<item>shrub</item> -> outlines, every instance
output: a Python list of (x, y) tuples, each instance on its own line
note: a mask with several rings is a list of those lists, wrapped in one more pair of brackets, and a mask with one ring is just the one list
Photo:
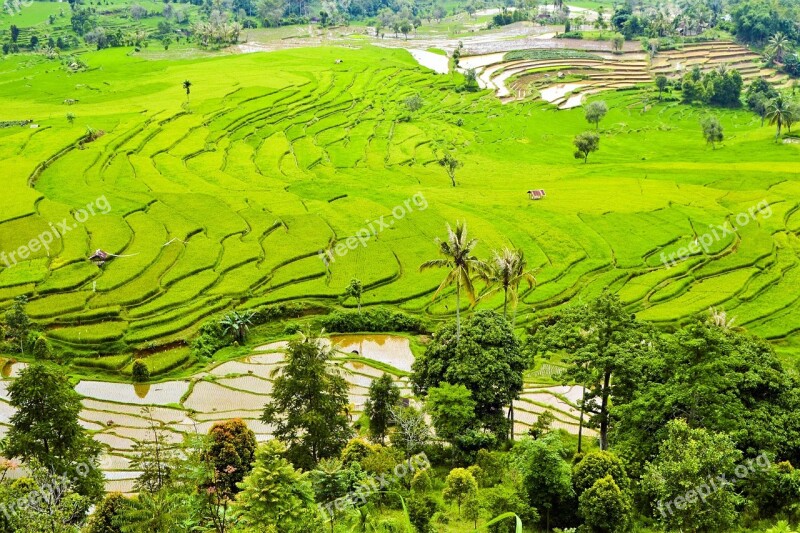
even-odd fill
[(400, 332), (425, 333), (427, 329), (420, 319), (405, 314), (401, 312), (394, 312), (384, 309), (368, 310), (360, 314), (354, 311), (335, 312), (323, 318), (321, 324), (326, 331), (343, 333), (364, 332), (385, 332), (389, 331)]
[(91, 515), (85, 528), (86, 533), (121, 533), (121, 528), (116, 524), (125, 511), (130, 507), (131, 502), (119, 492), (113, 492), (107, 494)]
[(411, 490), (414, 492), (426, 492), (432, 489), (432, 482), (429, 474), (427, 470), (421, 470), (414, 475), (411, 482)]
[(33, 354), (36, 359), (41, 360), (48, 360), (52, 358), (52, 350), (50, 345), (48, 341), (44, 336), (40, 335), (35, 341), (33, 347)]
[(141, 383), (149, 381), (150, 377), (150, 371), (147, 365), (144, 361), (140, 360), (136, 360), (133, 364), (132, 369), (132, 378), (133, 382), (137, 383)]

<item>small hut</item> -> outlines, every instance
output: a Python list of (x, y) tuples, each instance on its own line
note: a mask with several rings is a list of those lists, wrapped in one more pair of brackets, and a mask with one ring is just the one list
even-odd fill
[(110, 257), (108, 253), (98, 248), (89, 258), (89, 260), (98, 266), (102, 266)]
[(531, 190), (527, 191), (527, 192), (529, 196), (530, 200), (537, 200), (541, 199), (546, 195), (545, 191), (541, 189), (536, 189), (538, 190)]

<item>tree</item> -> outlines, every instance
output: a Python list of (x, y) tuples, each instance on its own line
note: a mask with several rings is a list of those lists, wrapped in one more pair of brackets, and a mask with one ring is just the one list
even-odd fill
[(779, 63), (783, 63), (785, 57), (792, 49), (792, 44), (789, 38), (784, 33), (779, 31), (772, 35), (769, 40), (765, 50), (769, 58)]
[(144, 361), (138, 359), (133, 362), (132, 368), (132, 381), (135, 383), (144, 383), (150, 380), (150, 373), (149, 369), (147, 365)]
[(356, 279), (351, 279), (349, 283), (345, 289), (345, 296), (354, 298), (357, 302), (358, 309), (359, 315), (361, 312), (361, 302), (363, 291), (363, 286), (360, 280)]
[(600, 446), (602, 450), (608, 449), (609, 415), (609, 403), (614, 385), (612, 378), (615, 374), (629, 371), (628, 358), (641, 351), (650, 349), (646, 343), (649, 331), (644, 325), (635, 320), (624, 307), (616, 295), (606, 291), (600, 297), (588, 303), (567, 309), (552, 317), (544, 318), (531, 329), (530, 346), (537, 354), (565, 350), (570, 354), (568, 368), (562, 378), (584, 385), (587, 389), (581, 403), (583, 409), (590, 413), (590, 424), (600, 427)]
[(454, 385), (444, 382), (437, 387), (433, 387), (428, 390), (426, 405), (431, 417), (437, 436), (452, 443), (474, 426), (475, 420), (475, 411), (476, 403), (472, 398), (471, 392), (463, 385)]
[(455, 502), (458, 509), (458, 516), (461, 517), (461, 507), (464, 501), (469, 497), (473, 497), (477, 494), (478, 488), (477, 482), (471, 473), (463, 468), (456, 468), (451, 470), (446, 479), (443, 491), (443, 497), (446, 502)]
[(621, 489), (610, 475), (598, 480), (579, 497), (579, 512), (592, 532), (603, 533), (613, 533), (627, 530), (632, 518), (632, 507), (629, 496)]
[(712, 149), (716, 149), (716, 143), (721, 142), (724, 138), (723, 128), (716, 116), (710, 116), (702, 119), (701, 124), (704, 137), (708, 143), (712, 144)]
[(572, 142), (576, 148), (574, 155), (576, 159), (584, 158), (584, 163), (587, 163), (589, 154), (599, 149), (600, 136), (595, 132), (587, 131), (577, 135)]
[(10, 310), (6, 312), (5, 319), (6, 325), (8, 329), (8, 337), (12, 340), (19, 344), (20, 353), (25, 353), (25, 345), (28, 339), (29, 334), (33, 326), (28, 316), (25, 311), (25, 307), (27, 304), (27, 298), (25, 295), (16, 297)]
[(448, 224), (447, 229), (448, 234), (447, 239), (438, 241), (440, 254), (445, 258), (427, 261), (420, 266), (420, 272), (432, 268), (445, 268), (450, 271), (437, 289), (433, 296), (434, 300), (446, 287), (456, 284), (456, 343), (460, 338), (461, 329), (460, 312), (460, 299), (462, 287), (473, 304), (475, 300), (475, 290), (473, 284), (473, 278), (477, 275), (485, 277), (487, 268), (484, 262), (473, 255), (473, 249), (477, 244), (477, 240), (468, 238), (466, 222), (457, 222), (455, 230)]
[(383, 444), (391, 423), (391, 410), (399, 404), (400, 400), (400, 390), (394, 382), (390, 375), (385, 373), (379, 378), (371, 382), (369, 389), (368, 398), (365, 404), (365, 413), (369, 419), (369, 423), (370, 435), (373, 441)]
[(621, 490), (626, 491), (630, 489), (630, 481), (625, 468), (621, 460), (613, 453), (606, 451), (599, 451), (586, 454), (573, 468), (572, 473), (573, 484), (577, 495), (579, 496), (594, 485), (597, 481), (610, 476)]
[(599, 126), (599, 122), (604, 118), (608, 111), (607, 104), (603, 101), (594, 101), (587, 105), (585, 109), (585, 117), (588, 122), (594, 124), (597, 130)]
[(513, 310), (512, 327), (515, 322), (517, 308), (519, 297), (519, 286), (524, 280), (531, 289), (536, 282), (533, 272), (527, 269), (527, 263), (522, 249), (512, 250), (505, 247), (502, 252), (495, 251), (493, 261), (489, 264), (490, 268), (488, 278), (490, 283), (494, 284), (494, 288), (489, 290), (483, 297), (488, 297), (494, 294), (499, 290), (503, 290), (504, 295), (503, 306), (503, 317), (507, 319), (507, 306), (510, 300)]
[(550, 434), (541, 439), (535, 440), (525, 438), (518, 441), (512, 450), (512, 460), (514, 464), (523, 474), (524, 482), (528, 495), (530, 505), (540, 511), (545, 510), (545, 529), (549, 532), (551, 512), (556, 511), (572, 498), (574, 494), (572, 486), (570, 465), (564, 460), (566, 449), (557, 434)]
[(276, 370), (271, 401), (266, 404), (262, 418), (263, 422), (274, 425), (273, 435), (288, 445), (287, 457), (298, 467), (310, 469), (321, 459), (338, 455), (352, 434), (345, 411), (349, 402), (347, 381), (327, 367), (333, 355), (331, 351), (322, 346), (317, 338), (310, 337), (290, 341), (287, 351), (285, 366)]
[(403, 407), (399, 406), (391, 409), (392, 421), (397, 430), (390, 435), (391, 441), (394, 446), (409, 455), (419, 452), (422, 448), (430, 439), (430, 429), (426, 423), (424, 413), (412, 407)]
[(223, 334), (231, 333), (235, 342), (243, 344), (246, 340), (250, 325), (252, 325), (252, 319), (254, 315), (253, 311), (248, 311), (241, 313), (237, 311), (230, 311), (220, 320), (220, 324), (223, 328)]
[(613, 48), (615, 52), (621, 52), (624, 46), (625, 41), (625, 37), (619, 33), (615, 33), (611, 39)]
[(770, 102), (767, 108), (766, 117), (770, 125), (776, 125), (777, 129), (775, 139), (777, 143), (780, 136), (782, 126), (786, 123), (791, 121), (791, 111), (787, 101), (781, 94)]
[(400, 23), (399, 28), (400, 32), (404, 34), (406, 41), (408, 38), (408, 34), (412, 31), (413, 27), (409, 21), (405, 20)]
[(279, 526), (281, 532), (296, 533), (303, 531), (319, 531), (322, 526), (319, 522), (312, 485), (308, 476), (295, 469), (283, 456), (287, 449), (278, 441), (272, 440), (257, 448), (255, 462), (252, 470), (239, 486), (241, 490), (236, 498), (235, 513), (239, 526), (262, 532), (265, 526)]
[(34, 343), (33, 348), (33, 355), (35, 359), (40, 360), (48, 360), (52, 358), (52, 349), (46, 337), (39, 335)]
[(445, 168), (451, 180), (453, 188), (456, 186), (455, 175), (456, 170), (462, 165), (460, 161), (456, 159), (453, 155), (446, 151), (443, 156), (437, 161), (439, 165)]
[(752, 458), (763, 450), (794, 462), (800, 462), (800, 422), (796, 415), (800, 407), (800, 402), (793, 379), (781, 366), (772, 348), (767, 342), (708, 320), (697, 320), (674, 334), (654, 339), (652, 348), (632, 351), (626, 359), (624, 372), (617, 372), (613, 390), (616, 445), (634, 470), (656, 454), (660, 443), (666, 439), (666, 427), (671, 420), (682, 418), (691, 427), (730, 435), (740, 450)]
[(656, 86), (659, 92), (659, 101), (661, 101), (663, 92), (666, 88), (668, 84), (668, 80), (666, 76), (662, 75), (658, 75), (655, 80)]
[(493, 311), (482, 310), (475, 313), (465, 322), (460, 342), (456, 342), (458, 331), (455, 324), (449, 322), (436, 331), (424, 354), (415, 360), (411, 379), (415, 394), (424, 395), (432, 388), (444, 382), (454, 385), (463, 385), (470, 391), (472, 399), (476, 402), (475, 413), (479, 425), (503, 438), (507, 435), (510, 423), (504, 415), (504, 408), (518, 398), (522, 388), (522, 373), (527, 366), (527, 360), (509, 322)]
[(130, 500), (124, 496), (119, 492), (112, 492), (107, 494), (89, 518), (85, 531), (85, 533), (122, 533), (122, 530), (118, 524), (122, 515), (130, 505)]
[(11, 39), (12, 42), (16, 43), (18, 39), (20, 31), (18, 27), (16, 25), (12, 24), (10, 27), (10, 31)]
[(187, 103), (189, 101), (190, 91), (191, 85), (192, 87), (192, 82), (188, 80), (185, 80), (182, 84), (182, 86), (185, 91), (187, 99)]
[(76, 117), (74, 113), (69, 112), (66, 114), (66, 118), (69, 124), (72, 125), (73, 125)]
[(149, 427), (148, 434), (153, 436), (136, 442), (133, 446), (133, 457), (131, 461), (131, 469), (141, 472), (134, 485), (134, 489), (138, 492), (156, 493), (170, 486), (173, 482), (173, 469), (176, 458), (175, 452), (168, 447), (168, 437), (164, 429), (159, 426), (154, 417), (152, 408), (146, 406), (142, 410), (143, 418), (147, 419)]
[(479, 85), (478, 82), (478, 78), (475, 69), (467, 69), (464, 74), (465, 80), (464, 85), (466, 89), (471, 91), (477, 89)]
[(231, 497), (238, 492), (237, 486), (250, 471), (255, 457), (256, 445), (255, 434), (242, 419), (236, 418), (221, 422), (217, 422), (210, 428), (209, 433), (210, 440), (207, 455), (217, 473), (215, 485), (215, 490), (227, 492)]
[[(348, 469), (344, 468), (342, 461), (337, 458), (328, 458), (320, 461), (315, 470), (310, 472), (310, 477), (317, 502), (324, 506), (333, 502), (346, 495), (351, 486), (356, 480), (352, 478), (352, 471)], [(329, 507), (330, 511), (330, 521), (331, 533), (334, 533), (336, 512), (341, 510), (335, 507)], [(360, 466), (354, 464), (355, 467), (360, 471)]]
[(11, 486), (6, 502), (11, 504), (10, 508), (2, 504), (5, 525), (9, 527), (2, 530), (29, 533), (74, 533), (82, 522), (91, 502), (90, 498), (76, 493), (76, 481), (58, 472), (44, 466), (37, 459), (31, 459), (26, 466), (27, 476), (15, 481)]
[(73, 480), (75, 492), (92, 500), (102, 494), (103, 478), (98, 466), (99, 445), (78, 422), (78, 415), (82, 408), (80, 397), (72, 387), (65, 373), (60, 369), (40, 363), (33, 363), (21, 372), (19, 377), (8, 386), (10, 405), (16, 409), (10, 420), (11, 427), (2, 445), (2, 454), (8, 458), (20, 457), (25, 461), (36, 460), (46, 470)]
[[(700, 429), (693, 429), (683, 420), (678, 419), (669, 422), (666, 427), (667, 437), (658, 447), (658, 453), (654, 460), (646, 465), (642, 481), (642, 488), (649, 497), (654, 516), (667, 530), (701, 531), (729, 530), (734, 523), (738, 498), (731, 482), (723, 482), (722, 479), (734, 479), (733, 471), (741, 457), (729, 436)], [(709, 485), (712, 481), (715, 485), (713, 490)]]

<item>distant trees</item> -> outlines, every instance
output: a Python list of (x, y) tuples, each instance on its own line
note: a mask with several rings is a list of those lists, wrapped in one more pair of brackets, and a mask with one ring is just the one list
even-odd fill
[(150, 371), (145, 361), (138, 359), (133, 362), (132, 369), (132, 381), (135, 383), (144, 383), (150, 380)]
[(469, 497), (475, 497), (478, 491), (478, 486), (476, 481), (472, 474), (467, 470), (463, 468), (454, 468), (448, 475), (445, 481), (445, 486), (443, 490), (443, 497), (446, 502), (452, 502), (456, 503), (458, 510), (458, 516), (461, 517), (461, 506)]
[(741, 105), (741, 92), (743, 85), (742, 77), (737, 70), (728, 68), (723, 65), (719, 68), (703, 74), (697, 66), (692, 71), (685, 74), (681, 85), (683, 102), (690, 103), (698, 100), (704, 103), (726, 107), (737, 107)]
[(411, 96), (406, 98), (403, 102), (404, 105), (411, 114), (416, 113), (424, 104), (423, 99), (417, 94)]
[(666, 437), (660, 444), (656, 458), (646, 465), (642, 481), (643, 491), (651, 498), (653, 517), (668, 530), (707, 531), (729, 530), (734, 523), (738, 498), (733, 483), (720, 481), (723, 479), (735, 479), (733, 472), (742, 455), (735, 448), (729, 436), (710, 432), (704, 429), (693, 429), (683, 420), (678, 419), (668, 423), (666, 427)]
[[(466, 320), (459, 342), (456, 323), (449, 322), (441, 327), (434, 335), (424, 354), (414, 360), (411, 380), (416, 394), (427, 395), (433, 387), (442, 387), (442, 383), (465, 386), (470, 392), (475, 404), (474, 410), (477, 423), (470, 429), (473, 441), (481, 438), (481, 430), (488, 431), (503, 440), (508, 434), (510, 422), (504, 415), (505, 406), (509, 406), (519, 395), (522, 389), (522, 373), (527, 365), (527, 359), (508, 321), (492, 311), (478, 311)], [(463, 447), (470, 448), (464, 440)]]
[(327, 367), (332, 356), (331, 352), (320, 344), (318, 338), (309, 337), (290, 341), (286, 354), (286, 364), (279, 370), (274, 382), (272, 397), (265, 407), (262, 417), (263, 422), (274, 425), (274, 436), (288, 445), (287, 457), (298, 467), (310, 469), (321, 459), (338, 455), (352, 434), (346, 412), (349, 401), (347, 381)]
[(647, 343), (649, 330), (626, 310), (616, 295), (606, 291), (601, 296), (587, 303), (571, 307), (540, 321), (531, 328), (530, 347), (537, 354), (546, 354), (553, 351), (564, 350), (569, 354), (569, 366), (564, 376), (587, 387), (582, 405), (590, 415), (590, 423), (600, 428), (600, 448), (605, 451), (609, 445), (608, 433), (611, 421), (609, 413), (613, 388), (625, 382), (615, 375), (631, 370), (627, 358), (644, 349), (650, 349)]
[(451, 181), (453, 187), (456, 187), (455, 173), (458, 168), (462, 165), (461, 161), (455, 158), (455, 156), (449, 152), (445, 152), (437, 161), (440, 166), (444, 167)]
[(323, 526), (315, 503), (312, 485), (308, 475), (296, 470), (291, 463), (283, 457), (287, 451), (281, 443), (274, 439), (258, 447), (252, 471), (240, 485), (241, 490), (236, 499), (236, 515), (238, 524), (253, 531), (262, 531), (265, 525), (280, 525), (280, 531), (290, 533), (321, 531)]
[(604, 118), (608, 111), (607, 104), (603, 101), (594, 101), (587, 105), (584, 111), (587, 122), (594, 124), (597, 131), (600, 122)]
[(392, 422), (392, 409), (396, 408), (400, 401), (400, 390), (394, 382), (390, 375), (383, 373), (381, 377), (372, 381), (369, 388), (368, 398), (365, 404), (365, 413), (369, 420), (369, 425), (370, 435), (373, 441), (384, 444), (389, 428)]
[(600, 137), (596, 132), (586, 131), (575, 136), (573, 143), (576, 149), (573, 156), (577, 159), (583, 159), (585, 164), (587, 163), (589, 154), (598, 150), (600, 142)]
[(511, 452), (511, 461), (522, 475), (524, 485), (528, 495), (528, 503), (543, 516), (545, 529), (549, 532), (551, 515), (556, 514), (568, 504), (574, 497), (572, 485), (570, 465), (563, 459), (567, 454), (565, 447), (556, 434), (549, 434), (541, 439), (535, 440), (528, 438), (523, 439), (517, 442)]
[(708, 116), (701, 120), (701, 124), (705, 141), (712, 145), (712, 149), (716, 149), (716, 143), (721, 142), (724, 140), (723, 128), (716, 116)]
[(73, 481), (75, 492), (92, 500), (98, 498), (102, 494), (103, 481), (98, 462), (100, 446), (79, 423), (78, 415), (82, 408), (80, 396), (72, 387), (65, 373), (58, 368), (40, 363), (34, 363), (22, 371), (19, 377), (8, 386), (9, 404), (17, 410), (10, 418), (10, 428), (2, 445), (2, 452), (5, 457), (12, 458), (18, 457), (27, 462), (34, 461), (47, 471), (56, 476), (64, 475)]
[(536, 282), (532, 271), (527, 269), (527, 263), (522, 249), (512, 250), (505, 247), (501, 252), (495, 251), (493, 259), (488, 265), (489, 269), (488, 279), (495, 286), (481, 297), (486, 298), (502, 290), (504, 295), (503, 302), (503, 315), (506, 319), (508, 303), (512, 304), (513, 311), (512, 326), (516, 317), (516, 311), (519, 299), (519, 287), (521, 283), (526, 282), (530, 289)]
[(361, 301), (363, 293), (363, 287), (362, 282), (358, 279), (350, 279), (350, 281), (345, 289), (345, 296), (354, 298), (356, 300), (358, 308), (358, 313), (361, 314)]
[(668, 84), (668, 80), (666, 76), (662, 75), (658, 75), (655, 80), (656, 87), (658, 88), (659, 94), (659, 100), (662, 100), (663, 91), (665, 90)]
[(473, 304), (475, 300), (475, 290), (472, 279), (476, 276), (485, 276), (487, 266), (484, 262), (473, 255), (473, 249), (477, 244), (477, 240), (468, 238), (466, 222), (458, 221), (454, 230), (448, 223), (447, 228), (447, 238), (439, 241), (439, 251), (443, 258), (427, 261), (420, 266), (420, 271), (436, 268), (443, 268), (448, 269), (448, 273), (434, 294), (434, 299), (447, 287), (455, 285), (456, 293), (456, 343), (459, 339), (461, 330), (460, 309), (460, 301), (462, 287)]

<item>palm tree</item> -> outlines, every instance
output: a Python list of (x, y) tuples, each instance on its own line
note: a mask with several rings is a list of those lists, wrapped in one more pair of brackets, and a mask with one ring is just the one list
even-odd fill
[(472, 251), (478, 240), (468, 238), (466, 222), (457, 222), (455, 231), (448, 223), (447, 227), (448, 235), (447, 240), (439, 240), (440, 252), (445, 258), (427, 261), (420, 266), (420, 272), (432, 268), (448, 268), (449, 272), (434, 294), (434, 300), (443, 289), (453, 284), (456, 284), (456, 335), (457, 343), (460, 338), (460, 294), (463, 287), (471, 302), (475, 302), (475, 291), (472, 279), (476, 275), (486, 278), (487, 267), (485, 263), (473, 255)]
[(254, 313), (251, 311), (241, 313), (237, 311), (231, 311), (221, 319), (220, 324), (223, 328), (224, 333), (232, 333), (235, 341), (241, 344), (245, 341), (250, 325), (252, 325), (252, 320)]
[(776, 143), (780, 136), (782, 125), (788, 122), (792, 123), (791, 110), (789, 104), (784, 100), (783, 96), (779, 95), (770, 102), (766, 113), (766, 117), (769, 121), (769, 125), (777, 125), (776, 138)]
[(768, 44), (766, 50), (770, 58), (782, 63), (785, 55), (791, 50), (791, 41), (781, 32), (776, 32), (773, 36), (769, 38)]
[(520, 283), (526, 281), (530, 289), (537, 282), (531, 271), (526, 270), (527, 262), (524, 257), (524, 253), (521, 249), (515, 250), (504, 248), (501, 252), (495, 251), (489, 277), (489, 281), (495, 284), (495, 287), (488, 291), (484, 296), (485, 297), (495, 294), (500, 290), (504, 291), (503, 314), (507, 318), (507, 306), (510, 300), (514, 310), (514, 322), (519, 298), (518, 290)]
[(186, 91), (187, 101), (189, 100), (190, 88), (192, 85), (191, 81), (187, 80), (185, 80), (182, 84), (183, 89)]

